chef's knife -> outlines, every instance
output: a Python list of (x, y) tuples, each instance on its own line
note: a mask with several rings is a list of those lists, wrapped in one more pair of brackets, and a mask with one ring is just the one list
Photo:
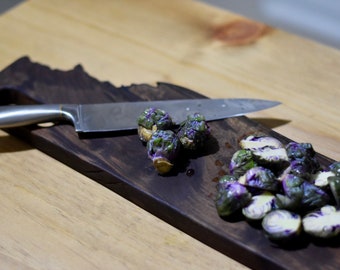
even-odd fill
[(76, 132), (106, 132), (128, 130), (132, 130), (137, 128), (137, 117), (146, 109), (152, 107), (161, 109), (169, 113), (175, 123), (179, 123), (186, 119), (188, 114), (197, 113), (204, 115), (207, 121), (217, 120), (232, 117), (240, 116), (248, 113), (266, 109), (280, 104), (280, 102), (256, 99), (186, 99), (182, 100), (145, 101), (135, 102), (122, 102), (95, 104), (68, 104), (62, 105), (58, 104), (46, 105), (16, 105), (0, 106), (0, 128), (8, 128), (47, 122), (65, 120), (70, 122), (74, 125)]

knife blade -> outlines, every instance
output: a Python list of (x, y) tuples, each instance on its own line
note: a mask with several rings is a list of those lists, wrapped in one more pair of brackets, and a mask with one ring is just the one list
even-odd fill
[(179, 123), (185, 120), (188, 114), (199, 113), (205, 116), (207, 121), (218, 120), (226, 118), (240, 116), (249, 113), (270, 108), (279, 104), (281, 102), (257, 99), (184, 99), (182, 100), (140, 101), (138, 102), (120, 102), (96, 104), (59, 104), (37, 105), (16, 105), (0, 106), (0, 128), (9, 128), (47, 122), (53, 122), (62, 120), (70, 122), (74, 125), (76, 132), (86, 133), (93, 132), (107, 132), (129, 130), (137, 129), (137, 118), (144, 110), (151, 107), (161, 109), (169, 113), (175, 123)]

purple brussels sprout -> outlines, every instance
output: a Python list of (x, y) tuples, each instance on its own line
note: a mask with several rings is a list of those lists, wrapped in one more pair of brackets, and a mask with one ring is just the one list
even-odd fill
[(267, 238), (273, 241), (280, 241), (285, 242), (293, 239), (300, 235), (302, 228), (302, 224), (300, 215), (289, 211), (281, 209), (277, 209), (268, 213), (262, 220), (262, 227), (264, 231)]
[(164, 174), (170, 171), (174, 164), (173, 163), (177, 156), (180, 149), (180, 143), (178, 138), (174, 132), (169, 130), (157, 130), (152, 134), (151, 138), (147, 143), (147, 152), (149, 157), (153, 162), (154, 167), (160, 174)]
[(242, 176), (238, 179), (238, 182), (246, 186), (269, 191), (274, 191), (274, 192), (278, 191), (279, 188), (281, 183), (277, 179), (273, 172), (270, 170), (266, 168), (258, 166), (259, 167), (254, 167), (250, 169)]
[(229, 169), (230, 173), (237, 177), (239, 177), (245, 174), (247, 170), (248, 170), (258, 165), (254, 162), (253, 157), (252, 151), (246, 149), (242, 149), (235, 152), (232, 157), (229, 165)]
[(138, 128), (138, 134), (141, 140), (145, 142), (147, 142), (151, 137), (153, 133), (157, 130), (166, 130), (170, 129), (173, 125), (173, 123), (172, 119), (168, 113), (162, 110), (155, 108), (147, 108), (140, 114), (137, 120)]
[(204, 116), (198, 113), (192, 115), (188, 115), (186, 120), (180, 124), (179, 130), (177, 134), (181, 143), (185, 149), (195, 150), (203, 146), (206, 140), (210, 134), (209, 128)]
[(332, 163), (329, 167), (330, 171), (332, 171), (335, 175), (340, 177), (340, 161), (339, 161)]
[(282, 185), (283, 193), (285, 194), (276, 194), (276, 205), (281, 209), (294, 210), (299, 209), (303, 195), (304, 191), (303, 189), (303, 185), (304, 179), (295, 175), (289, 174), (287, 174), (282, 180)]
[(291, 142), (286, 145), (286, 149), (288, 157), (291, 163), (290, 165), (291, 169), (291, 173), (299, 175), (307, 180), (312, 176), (310, 175), (317, 172), (320, 168), (320, 164), (315, 155), (316, 153), (310, 143), (301, 143)]
[(285, 148), (283, 144), (277, 139), (273, 137), (267, 136), (248, 136), (248, 137), (240, 141), (240, 145), (242, 149), (245, 149), (252, 152), (252, 158), (258, 165), (266, 167), (271, 169), (275, 171), (281, 170), (289, 165), (288, 160), (288, 156)]
[(259, 135), (260, 136), (252, 135), (251, 135), (246, 138), (240, 141), (240, 145), (242, 149), (248, 149), (254, 151), (265, 147), (269, 147), (273, 149), (282, 148), (285, 146), (277, 139), (276, 138), (264, 135), (263, 136)]
[(303, 228), (306, 233), (315, 237), (320, 238), (329, 238), (337, 236), (340, 234), (340, 211), (337, 211), (335, 207), (330, 205), (326, 205), (319, 210), (308, 214), (302, 219)]
[(299, 159), (307, 157), (309, 158), (315, 156), (315, 151), (310, 143), (303, 143), (291, 142), (286, 145), (286, 149), (288, 156), (291, 160)]
[(318, 187), (306, 181), (304, 181), (302, 185), (303, 185), (303, 196), (301, 202), (301, 210), (305, 212), (313, 210), (321, 207), (326, 205), (330, 200), (329, 196), (325, 191)]
[(322, 189), (312, 184), (300, 177), (292, 174), (288, 174), (282, 181), (282, 186), (284, 194), (285, 195), (279, 194), (276, 195), (276, 203), (278, 207), (282, 209), (293, 210), (304, 213), (305, 212), (310, 211), (323, 206), (327, 204), (330, 200), (329, 195)]
[(218, 183), (216, 187), (217, 191), (218, 192), (222, 191), (223, 192), (225, 188), (226, 183), (231, 182), (237, 182), (237, 178), (235, 176), (231, 175), (222, 175), (224, 176), (220, 177)]
[(338, 207), (340, 207), (340, 176), (331, 176), (327, 178), (329, 179), (328, 180), (331, 191)]
[(227, 217), (246, 206), (251, 200), (251, 195), (245, 187), (236, 181), (228, 181), (220, 184), (218, 188), (218, 192), (215, 200), (215, 204), (218, 214), (222, 217)]
[(329, 183), (328, 178), (330, 177), (334, 177), (335, 175), (336, 174), (331, 171), (318, 171), (318, 172), (312, 175), (311, 178), (311, 183), (315, 184), (314, 185), (324, 189), (326, 189), (329, 187)]
[(258, 195), (253, 196), (249, 204), (241, 210), (243, 214), (248, 220), (253, 221), (260, 220), (268, 213), (272, 210), (273, 210), (275, 203), (275, 196), (271, 193), (266, 191)]

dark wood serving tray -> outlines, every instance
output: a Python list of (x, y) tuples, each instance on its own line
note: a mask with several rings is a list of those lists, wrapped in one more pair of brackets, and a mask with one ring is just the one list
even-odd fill
[[(139, 140), (136, 133), (115, 133), (89, 137), (79, 137), (72, 126), (62, 123), (46, 128), (36, 126), (8, 129), (8, 132), (29, 142), (35, 147), (101, 184), (204, 243), (252, 268), (259, 269), (337, 269), (340, 264), (340, 252), (338, 244), (320, 244), (308, 240), (289, 248), (278, 248), (266, 239), (262, 231), (258, 228), (250, 226), (246, 221), (224, 221), (217, 215), (214, 204), (216, 180), (226, 172), (231, 156), (238, 148), (238, 140), (248, 134), (260, 131), (275, 137), (287, 143), (288, 139), (245, 117), (239, 117), (209, 123), (213, 136), (206, 150), (199, 154), (183, 157), (183, 161), (169, 176), (161, 176), (156, 173), (147, 157), (145, 147)], [(29, 58), (23, 57), (12, 64), (0, 73), (0, 100), (3, 105), (12, 103), (21, 104), (46, 103), (97, 103), (127, 101), (194, 98), (203, 98), (203, 96), (190, 90), (170, 84), (160, 83), (155, 87), (146, 84), (116, 87), (108, 82), (102, 82), (90, 76), (79, 65), (69, 71), (53, 70), (46, 66), (31, 62)], [(320, 162), (325, 166), (334, 161), (323, 156), (319, 155)]]

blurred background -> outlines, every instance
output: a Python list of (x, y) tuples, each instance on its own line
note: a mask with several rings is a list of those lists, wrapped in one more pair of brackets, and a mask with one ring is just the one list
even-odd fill
[(287, 31), (319, 42), (335, 48), (340, 49), (340, 1), (334, 0), (200, 0), (200, 1), (226, 9), (245, 16), (249, 18), (263, 22), (271, 26), (282, 29)]
[(21, 2), (23, 2), (23, 0), (0, 0), (0, 13), (2, 13), (13, 7)]
[[(335, 48), (340, 49), (340, 1), (334, 0), (198, 0), (208, 4), (223, 8), (269, 25), (319, 42)], [(26, 0), (0, 0), (0, 13), (4, 12)]]

